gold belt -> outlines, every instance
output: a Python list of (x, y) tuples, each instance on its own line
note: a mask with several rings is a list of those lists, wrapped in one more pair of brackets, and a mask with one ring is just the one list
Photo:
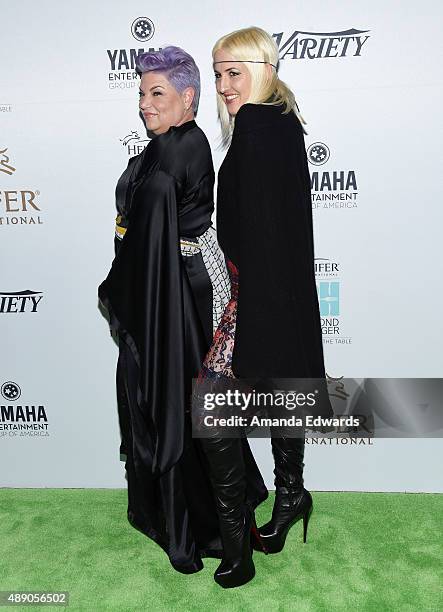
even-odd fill
[[(122, 239), (125, 235), (127, 228), (120, 225), (122, 219), (120, 214), (116, 219), (115, 231), (117, 238)], [(196, 242), (191, 242), (184, 239), (180, 239), (180, 246), (183, 247), (189, 247), (196, 250), (194, 252), (200, 251), (200, 245)]]
[(121, 221), (121, 215), (116, 216), (116, 222), (115, 231), (116, 237), (122, 240), (126, 232), (127, 228), (120, 225)]

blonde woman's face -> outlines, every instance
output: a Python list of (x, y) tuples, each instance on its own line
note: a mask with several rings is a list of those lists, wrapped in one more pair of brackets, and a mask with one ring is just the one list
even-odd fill
[(214, 69), (217, 94), (222, 98), (230, 115), (235, 116), (242, 105), (248, 101), (251, 90), (251, 76), (244, 63), (235, 61), (235, 58), (222, 48), (215, 52), (213, 65)]

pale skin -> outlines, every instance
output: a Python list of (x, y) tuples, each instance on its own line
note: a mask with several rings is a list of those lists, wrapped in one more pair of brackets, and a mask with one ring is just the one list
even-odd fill
[[(251, 90), (251, 76), (246, 64), (242, 62), (236, 61), (234, 57), (224, 49), (220, 49), (215, 52), (213, 65), (216, 83), (217, 94), (222, 98), (230, 115), (235, 116), (242, 105), (248, 102)], [(271, 65), (264, 65), (266, 70), (271, 71)]]
[(194, 91), (192, 87), (186, 88), (183, 92), (179, 93), (171, 84), (165, 75), (159, 72), (152, 71), (142, 74), (139, 91), (140, 98), (139, 103), (139, 108), (144, 118), (147, 129), (157, 135), (167, 132), (171, 126), (179, 126), (194, 119), (194, 115), (192, 104), (194, 97)]

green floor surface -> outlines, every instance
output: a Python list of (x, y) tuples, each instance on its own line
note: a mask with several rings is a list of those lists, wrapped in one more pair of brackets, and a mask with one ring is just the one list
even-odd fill
[[(214, 559), (204, 559), (205, 568), (195, 575), (183, 575), (174, 571), (160, 548), (129, 525), (126, 519), (126, 490), (56, 489), (0, 489), (0, 590), (70, 591), (69, 610), (102, 611), (236, 611), (303, 612), (376, 610), (382, 612), (443, 610), (441, 588), (443, 495), (434, 494), (410, 494), (313, 492), (314, 512), (310, 520), (307, 545), (302, 542), (302, 526), (300, 522), (290, 531), (284, 551), (277, 555), (254, 554), (256, 578), (241, 588), (224, 590), (214, 583), (212, 575), (219, 562)], [(265, 522), (272, 511), (272, 495), (256, 512), (258, 525)], [(37, 609), (57, 610), (62, 608), (50, 606)], [(19, 606), (16, 610), (30, 610), (30, 606)]]

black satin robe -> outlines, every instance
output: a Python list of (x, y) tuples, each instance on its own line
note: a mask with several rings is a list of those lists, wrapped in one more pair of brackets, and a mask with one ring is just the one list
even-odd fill
[[(140, 155), (131, 160), (117, 187), (117, 209), (127, 229), (106, 280), (99, 286), (99, 298), (109, 313), (111, 326), (119, 335), (118, 397), (122, 447), (127, 456), (126, 466), (128, 482), (128, 518), (131, 524), (161, 545), (178, 571), (192, 573), (202, 569), (201, 556), (220, 557), (222, 552), (216, 511), (205, 459), (198, 440), (191, 437), (190, 402), (192, 378), (196, 377), (212, 340), (212, 288), (207, 272), (196, 264), (196, 257), (181, 257), (180, 237), (200, 237), (212, 224), (214, 175), (210, 147), (204, 134), (192, 120), (155, 138)], [(267, 490), (245, 439), (244, 456), (247, 468), (248, 502), (254, 507), (267, 496)]]
[(315, 280), (312, 211), (310, 181), (302, 127), (294, 112), (282, 115), (282, 106), (244, 104), (237, 114), (231, 144), (219, 172), (217, 206), (217, 226), (219, 243), (226, 257), (233, 261), (239, 270), (239, 290), (236, 333), (232, 364), (234, 374), (240, 378), (259, 379), (269, 385), (269, 379), (319, 379), (321, 399), (313, 413), (333, 416), (326, 388), (322, 338), (318, 300)]

